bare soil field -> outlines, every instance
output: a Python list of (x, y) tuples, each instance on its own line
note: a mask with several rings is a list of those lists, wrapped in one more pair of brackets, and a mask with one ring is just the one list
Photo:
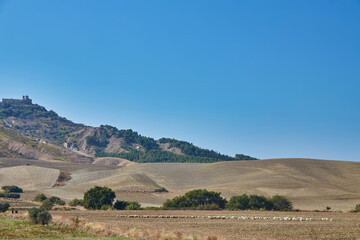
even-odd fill
[[(196, 236), (199, 239), (210, 239), (207, 237), (215, 237), (213, 239), (283, 239), (360, 239), (360, 213), (309, 212), (276, 212), (254, 211), (169, 211), (144, 210), (140, 211), (54, 211), (52, 213), (55, 218), (75, 219), (77, 216), (83, 222), (96, 224), (116, 233), (132, 237), (135, 239), (151, 239), (151, 233), (159, 232), (163, 235), (174, 236), (180, 236), (187, 239), (192, 239)], [(288, 216), (291, 220), (285, 220)]]
[[(115, 191), (118, 199), (134, 201), (138, 201), (144, 206), (161, 206), (166, 199), (172, 198), (193, 189), (202, 188), (219, 192), (228, 199), (232, 196), (243, 194), (259, 194), (267, 196), (278, 194), (287, 196), (293, 203), (295, 208), (303, 210), (324, 210), (328, 205), (333, 210), (350, 211), (360, 200), (360, 162), (352, 162), (306, 159), (274, 159), (254, 161), (238, 161), (210, 163), (148, 163), (140, 164), (121, 159), (104, 158), (98, 159), (92, 164), (78, 164), (66, 162), (22, 159), (9, 159), (1, 158), (0, 163), (0, 185), (14, 184), (23, 188), (25, 192), (22, 196), (31, 198), (38, 192), (61, 197), (66, 200), (83, 197), (84, 192), (96, 185), (107, 186)], [(55, 176), (60, 170), (69, 173), (72, 178), (63, 186), (54, 186)], [(163, 186), (170, 192), (166, 193), (155, 193), (154, 190)]]

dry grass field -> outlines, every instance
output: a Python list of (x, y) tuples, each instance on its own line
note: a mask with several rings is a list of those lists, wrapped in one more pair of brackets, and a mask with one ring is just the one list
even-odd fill
[[(274, 212), (252, 211), (157, 211), (153, 210), (143, 211), (77, 211), (53, 212), (54, 219), (73, 219), (77, 217), (84, 223), (91, 223), (95, 226), (102, 226), (103, 228), (121, 235), (137, 239), (225, 239), (229, 240), (250, 239), (334, 239), (360, 239), (360, 213), (309, 212)], [(284, 221), (285, 217), (295, 218), (298, 220), (292, 220)], [(221, 219), (209, 219), (209, 216), (216, 216)], [(165, 216), (161, 218), (153, 216)], [(241, 216), (248, 218), (243, 220)], [(129, 215), (134, 217), (124, 217)], [(142, 216), (141, 218), (133, 216)], [(301, 221), (297, 219), (304, 219)]]
[[(295, 208), (305, 210), (322, 210), (329, 206), (333, 210), (350, 211), (360, 200), (360, 162), (335, 161), (306, 159), (275, 159), (255, 161), (241, 161), (212, 163), (208, 164), (192, 163), (150, 163), (140, 164), (118, 159), (105, 158), (97, 160), (94, 164), (77, 164), (58, 161), (49, 161), (18, 159), (0, 159), (0, 185), (15, 184), (26, 190), (22, 197), (32, 197), (39, 192), (60, 197), (64, 199), (82, 198), (85, 191), (96, 185), (108, 186), (116, 192), (118, 199), (139, 201), (144, 206), (159, 206), (167, 199), (197, 188), (203, 188), (221, 192), (228, 200), (232, 195), (247, 194), (261, 194), (267, 196), (277, 194), (288, 196), (293, 202)], [(53, 187), (60, 169), (71, 174), (71, 179), (63, 186)], [(154, 193), (154, 189), (164, 186), (170, 193)]]

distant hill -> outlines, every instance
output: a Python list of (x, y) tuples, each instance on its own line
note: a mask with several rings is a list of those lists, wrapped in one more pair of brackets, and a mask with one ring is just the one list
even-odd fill
[(156, 140), (150, 137), (146, 137), (130, 129), (124, 130), (120, 130), (114, 127), (107, 125), (102, 125), (99, 127), (93, 127), (75, 123), (65, 118), (61, 117), (52, 110), (48, 111), (45, 107), (35, 104), (26, 95), (21, 99), (3, 99), (0, 103), (0, 157), (51, 158), (75, 162), (88, 162), (92, 161), (92, 157), (115, 157), (137, 162), (210, 162), (244, 160), (256, 160), (256, 158), (241, 154), (237, 154), (233, 157), (219, 153), (215, 151), (201, 148), (187, 142), (168, 138), (163, 138)]

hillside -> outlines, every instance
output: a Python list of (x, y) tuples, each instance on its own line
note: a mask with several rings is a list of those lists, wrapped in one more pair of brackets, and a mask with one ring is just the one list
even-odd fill
[[(351, 210), (360, 200), (360, 163), (309, 159), (276, 159), (253, 161), (232, 161), (212, 163), (137, 163), (109, 158), (104, 158), (92, 164), (77, 164), (62, 162), (53, 162), (18, 159), (0, 159), (0, 182), (13, 182), (17, 183), (26, 190), (34, 190), (28, 193), (31, 199), (36, 192), (43, 192), (48, 195), (60, 196), (65, 199), (82, 198), (85, 191), (96, 185), (107, 186), (113, 189), (119, 199), (139, 201), (146, 206), (151, 205), (160, 205), (167, 199), (184, 193), (192, 189), (203, 188), (220, 192), (228, 199), (234, 195), (245, 194), (262, 194), (267, 196), (279, 194), (288, 196), (294, 203), (295, 208), (313, 210), (322, 210), (329, 206), (334, 210)], [(54, 169), (68, 172), (72, 178), (63, 186), (47, 188), (54, 182), (54, 177), (49, 178), (49, 183), (41, 182), (42, 186), (26, 185), (32, 182), (35, 168), (27, 170), (33, 174), (17, 174), (7, 175), (2, 173), (14, 172), (21, 168), (26, 168), (25, 164), (41, 167), (38, 171), (53, 173)], [(170, 192), (166, 193), (155, 193), (154, 189), (164, 187)]]
[(42, 155), (48, 155), (56, 159), (60, 159), (73, 161), (90, 162), (93, 157), (115, 157), (137, 162), (210, 162), (244, 160), (256, 160), (256, 158), (241, 154), (237, 154), (233, 157), (222, 154), (212, 150), (204, 149), (198, 147), (188, 142), (167, 138), (163, 138), (156, 140), (150, 137), (146, 137), (130, 129), (126, 130), (120, 130), (114, 127), (107, 125), (102, 125), (99, 127), (93, 127), (75, 123), (65, 118), (61, 117), (52, 110), (48, 111), (45, 107), (32, 103), (31, 98), (26, 101), (19, 99), (4, 99), (0, 104), (0, 130), (3, 134), (0, 135), (0, 156), (7, 157), (46, 158)]

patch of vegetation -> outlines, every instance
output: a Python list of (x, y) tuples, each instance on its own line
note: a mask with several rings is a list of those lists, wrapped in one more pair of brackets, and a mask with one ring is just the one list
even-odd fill
[(227, 209), (232, 210), (245, 210), (249, 209), (254, 210), (264, 210), (285, 211), (292, 210), (293, 208), (291, 201), (286, 197), (285, 196), (275, 195), (269, 198), (266, 197), (261, 195), (251, 195), (249, 196), (245, 194), (243, 194), (244, 195), (230, 197), (231, 198), (226, 206)]
[(360, 212), (360, 204), (357, 204), (353, 210), (350, 212), (358, 213), (356, 212)]
[(204, 163), (209, 163), (221, 161), (219, 159), (202, 157), (190, 156), (177, 154), (166, 151), (159, 149), (154, 149), (147, 152), (132, 150), (127, 153), (110, 153), (102, 151), (95, 154), (95, 157), (112, 157), (123, 158), (132, 161), (141, 163), (148, 162), (181, 162)]
[(20, 194), (16, 193), (1, 192), (0, 194), (0, 198), (13, 198), (15, 199), (20, 198)]
[(116, 196), (114, 192), (110, 188), (106, 187), (95, 186), (87, 191), (84, 195), (83, 202), (83, 206), (88, 209), (97, 210), (101, 209), (101, 207), (105, 205), (109, 205), (112, 206), (112, 204)]
[(8, 185), (6, 186), (2, 186), (2, 188), (5, 192), (18, 193), (23, 193), (23, 189), (18, 187), (19, 186), (12, 185)]
[(162, 187), (160, 188), (158, 188), (153, 191), (160, 193), (163, 192), (168, 192), (168, 190), (166, 188)]
[(28, 210), (28, 212), (29, 218), (31, 223), (36, 224), (44, 225), (48, 225), (52, 218), (51, 214), (48, 211), (48, 210), (42, 207), (38, 208), (34, 207)]
[(116, 237), (104, 237), (96, 236), (85, 231), (80, 231), (75, 228), (53, 225), (35, 225), (30, 222), (26, 220), (21, 220), (12, 218), (0, 217), (0, 238), (3, 239), (59, 239), (66, 239), (73, 240), (84, 239), (105, 240), (109, 239), (114, 240), (125, 240), (128, 238)]
[(34, 199), (34, 201), (42, 202), (46, 200), (47, 198), (45, 194), (41, 193), (40, 193), (36, 195)]
[(185, 195), (176, 197), (170, 200), (169, 199), (164, 202), (163, 207), (165, 209), (224, 209), (226, 205), (227, 201), (220, 196), (220, 192), (207, 191), (206, 189), (197, 189), (187, 192)]
[(9, 209), (10, 205), (8, 202), (0, 202), (0, 212), (5, 212)]
[(139, 202), (133, 201), (127, 201), (117, 200), (114, 204), (114, 209), (119, 210), (140, 210), (141, 208), (141, 206)]
[(61, 199), (60, 198), (55, 196), (51, 196), (51, 197), (47, 199), (54, 204), (59, 205), (65, 205), (65, 201)]
[(76, 198), (74, 199), (69, 202), (69, 206), (83, 206), (83, 200), (82, 199), (78, 199)]

